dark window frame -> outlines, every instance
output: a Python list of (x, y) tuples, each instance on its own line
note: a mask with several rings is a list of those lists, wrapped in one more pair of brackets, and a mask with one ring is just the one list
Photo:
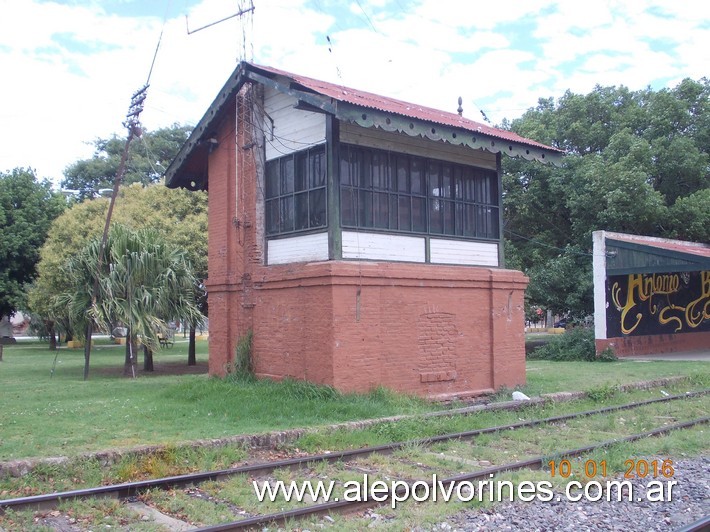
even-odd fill
[(432, 237), (453, 238), (472, 240), (500, 241), (500, 209), (498, 188), (499, 184), (497, 171), (430, 158), (347, 144), (340, 144), (340, 219), (343, 228), (382, 232), (424, 235)]
[(312, 232), (316, 230), (323, 230), (328, 227), (327, 166), (325, 144), (288, 154), (266, 162), (265, 175), (265, 213), (266, 237), (273, 237)]

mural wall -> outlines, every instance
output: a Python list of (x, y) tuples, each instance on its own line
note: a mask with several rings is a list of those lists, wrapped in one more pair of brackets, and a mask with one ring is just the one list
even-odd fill
[(607, 338), (697, 332), (710, 332), (710, 271), (685, 272), (648, 274), (640, 273), (608, 277), (606, 285), (606, 299), (608, 303), (606, 311)]

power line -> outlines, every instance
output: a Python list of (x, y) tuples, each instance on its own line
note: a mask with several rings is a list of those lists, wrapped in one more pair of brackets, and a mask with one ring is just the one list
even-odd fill
[(512, 231), (508, 229), (504, 229), (504, 232), (532, 243), (538, 245), (559, 251), (569, 254), (592, 257), (594, 255), (592, 253), (584, 252), (579, 252), (571, 250), (568, 248), (561, 248), (557, 246), (552, 245), (521, 235)]
[(360, 1), (361, 0), (356, 0), (356, 2), (358, 6), (363, 14), (366, 20), (369, 24), (372, 29), (375, 33), (379, 33), (372, 22), (372, 21), (368, 15), (365, 11)]

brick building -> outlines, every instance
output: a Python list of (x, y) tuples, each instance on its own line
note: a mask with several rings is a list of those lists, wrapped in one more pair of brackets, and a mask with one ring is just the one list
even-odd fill
[(619, 357), (701, 350), (707, 350), (710, 345), (710, 245), (700, 243), (596, 230), (593, 234), (594, 242), (593, 264), (594, 284), (595, 334), (597, 353), (610, 347)]
[(233, 362), (238, 338), (253, 330), (253, 359), (257, 376), (276, 378), (291, 377), (332, 385), (343, 391), (365, 391), (378, 386), (439, 398), (481, 394), (500, 387), (521, 384), (525, 381), (523, 293), (528, 280), (521, 272), (504, 269), (501, 208), (501, 153), (552, 163), (562, 155), (558, 150), (463, 117), (245, 62), (237, 67), (166, 173), (166, 186), (209, 191), (209, 374), (223, 376)]

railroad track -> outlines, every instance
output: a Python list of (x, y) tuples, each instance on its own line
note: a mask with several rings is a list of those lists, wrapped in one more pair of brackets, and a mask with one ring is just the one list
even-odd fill
[[(51, 509), (63, 502), (81, 499), (106, 498), (123, 499), (134, 498), (149, 490), (171, 490), (199, 486), (205, 483), (223, 481), (236, 476), (253, 478), (273, 475), (275, 471), (306, 469), (312, 469), (317, 464), (341, 464), (376, 455), (391, 454), (403, 449), (432, 447), (432, 445), (469, 440), (485, 435), (565, 423), (575, 419), (609, 414), (656, 404), (696, 398), (707, 394), (710, 390), (703, 390), (654, 399), (574, 413), (424, 438), (353, 450), (334, 452), (205, 472), (56, 493), (0, 500), (0, 514), (10, 509), (14, 511)], [(271, 524), (281, 524), (309, 516), (358, 511), (364, 508), (387, 503), (388, 499), (354, 501), (342, 500), (327, 502), (257, 516), (199, 529), (212, 531), (223, 530), (241, 530), (262, 528)], [(680, 430), (710, 421), (710, 417), (702, 417), (580, 447), (562, 450), (553, 453), (557, 459), (569, 458), (586, 454), (598, 449)], [(475, 471), (440, 478), (440, 482), (454, 486), (466, 482), (490, 478), (503, 472), (544, 467), (550, 458), (548, 454), (502, 464), (497, 466), (480, 468)], [(422, 480), (402, 480), (399, 488), (400, 492), (394, 491), (389, 496), (401, 496), (401, 489), (410, 491), (415, 482), (423, 489)]]

